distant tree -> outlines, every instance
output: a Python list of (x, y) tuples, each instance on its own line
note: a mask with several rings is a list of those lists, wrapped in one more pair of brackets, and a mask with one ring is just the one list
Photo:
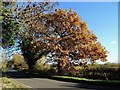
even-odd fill
[(8, 63), (9, 66), (11, 62), (12, 64), (15, 68), (21, 69), (19, 68), (25, 69), (23, 68), (27, 69), (28, 67), (28, 66), (25, 61), (23, 56), (20, 54), (15, 54), (12, 56), (12, 60), (13, 61), (9, 62)]
[(0, 63), (0, 71), (3, 71), (1, 72), (0, 73), (2, 73), (2, 76), (5, 76), (6, 75), (7, 65), (6, 59), (5, 56), (6, 58), (6, 53), (4, 52), (0, 52), (0, 60), (1, 58)]
[(14, 64), (18, 64), (22, 62), (24, 62), (24, 57), (20, 54), (15, 54), (12, 56), (12, 60)]

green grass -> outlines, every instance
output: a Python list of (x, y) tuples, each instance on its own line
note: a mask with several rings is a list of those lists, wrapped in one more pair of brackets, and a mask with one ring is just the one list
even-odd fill
[(74, 77), (64, 76), (53, 76), (50, 78), (58, 80), (67, 81), (79, 83), (86, 83), (90, 84), (103, 85), (113, 85), (117, 86), (120, 85), (120, 81), (116, 80), (96, 80), (83, 78)]
[(4, 90), (8, 88), (15, 88), (21, 90), (29, 90), (27, 88), (23, 88), (23, 86), (16, 82), (14, 82), (6, 77), (2, 77), (1, 79), (0, 77), (0, 83), (2, 84), (2, 88), (4, 88), (1, 90)]

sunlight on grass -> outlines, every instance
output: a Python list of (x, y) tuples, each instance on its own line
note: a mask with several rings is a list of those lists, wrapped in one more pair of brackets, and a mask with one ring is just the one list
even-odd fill
[(1, 78), (0, 79), (0, 84), (3, 89), (4, 90), (6, 88), (19, 88), (21, 90), (28, 90), (24, 88), (19, 84), (18, 83), (11, 81), (13, 80), (9, 80), (7, 77), (3, 77)]
[(62, 76), (53, 76), (53, 78), (58, 79), (65, 79), (63, 80), (67, 79), (66, 80), (78, 81), (82, 81), (94, 83), (94, 82), (97, 83), (107, 83), (116, 84), (120, 84), (120, 81), (116, 80), (96, 80), (92, 79), (80, 78), (76, 77)]

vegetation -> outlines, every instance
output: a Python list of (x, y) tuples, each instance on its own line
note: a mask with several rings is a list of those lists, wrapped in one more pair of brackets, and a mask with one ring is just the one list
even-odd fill
[(47, 71), (51, 68), (50, 67), (49, 65), (44, 63), (45, 59), (45, 56), (44, 56), (38, 60), (37, 61), (34, 67), (35, 70), (37, 70)]
[[(97, 41), (97, 37), (87, 28), (87, 24), (80, 19), (76, 12), (73, 12), (71, 8), (70, 11), (66, 11), (61, 9), (58, 9), (52, 12), (49, 12), (52, 8), (54, 4), (53, 3), (51, 7), (51, 3), (47, 2), (43, 2), (45, 3), (34, 3), (32, 4), (30, 3), (23, 8), (22, 9), (18, 8), (16, 8), (17, 10), (19, 21), (23, 23), (20, 24), (23, 26), (24, 31), (21, 32), (20, 37), (21, 41), (20, 46), (23, 54), (29, 66), (29, 69), (33, 69), (33, 65), (34, 66), (36, 61), (42, 56), (45, 55), (50, 54), (57, 60), (58, 64), (58, 71), (59, 75), (63, 74), (69, 70), (74, 71), (74, 67), (72, 63), (70, 63), (74, 60), (78, 60), (82, 63), (80, 64), (86, 64), (89, 62), (93, 63), (97, 60), (106, 61), (107, 53), (107, 52), (103, 46)], [(43, 6), (47, 8), (44, 10)], [(47, 11), (50, 13), (45, 13)]]
[(12, 61), (8, 62), (10, 66), (10, 62), (12, 64), (14, 68), (19, 69), (28, 69), (28, 66), (25, 61), (23, 56), (20, 54), (14, 54), (12, 57)]
[(6, 74), (7, 67), (7, 63), (5, 59), (6, 55), (7, 54), (3, 54), (2, 56), (1, 54), (0, 63), (0, 76), (5, 76)]
[(1, 64), (2, 69), (1, 67), (2, 72), (2, 75), (5, 75), (7, 68), (7, 62), (6, 61), (2, 61)]
[[(120, 77), (118, 76), (120, 76), (119, 71), (120, 73), (120, 68), (118, 64), (113, 63), (110, 63), (106, 64), (102, 64), (88, 65), (88, 67), (81, 66), (77, 66), (75, 67), (77, 71), (76, 73), (72, 73), (72, 71), (69, 71), (64, 74), (64, 76), (74, 77), (79, 78), (84, 78), (90, 80), (88, 79), (97, 80), (106, 80), (110, 81), (113, 80), (120, 81)], [(43, 69), (43, 66), (41, 71), (41, 69), (35, 70), (32, 71), (32, 76), (39, 77), (51, 77), (57, 75), (58, 75), (57, 66), (55, 67), (52, 66), (48, 69)], [(116, 67), (107, 67), (111, 65)], [(31, 74), (31, 72), (27, 72), (26, 70), (27, 73)], [(73, 72), (75, 72), (74, 70)]]
[(0, 7), (1, 5), (0, 10), (0, 14), (1, 12), (0, 17), (0, 21), (2, 24), (2, 47), (5, 48), (9, 47), (15, 44), (16, 36), (19, 30), (20, 30), (19, 27), (19, 23), (14, 19), (12, 13), (13, 15), (13, 10), (12, 9), (15, 4), (14, 2), (0, 2)]
[(9, 88), (12, 88), (10, 89), (15, 88), (22, 90), (29, 90), (27, 88), (25, 89), (26, 88), (21, 85), (17, 83), (12, 81), (5, 77), (1, 77), (3, 78), (0, 78), (0, 82), (2, 82), (2, 90)]
[(86, 67), (84, 66), (77, 66), (75, 67), (77, 71), (76, 73), (71, 73), (71, 71), (69, 71), (65, 74), (63, 75), (67, 76), (71, 76), (81, 78), (94, 79), (94, 80), (98, 79), (105, 80), (120, 80), (120, 72), (119, 74), (120, 70), (120, 64), (110, 63), (105, 63), (107, 64), (102, 64), (88, 65)]
[[(59, 9), (54, 9), (57, 4), (57, 3), (48, 2), (26, 3), (26, 5), (21, 6), (15, 4), (15, 3), (5, 2), (7, 3), (2, 3), (2, 7), (0, 9), (1, 11), (0, 22), (2, 22), (2, 27), (3, 25), (2, 32), (2, 47), (5, 48), (11, 46), (12, 46), (17, 42), (19, 48), (20, 48), (22, 55), (18, 54), (14, 54), (12, 60), (7, 63), (6, 62), (2, 62), (3, 64), (2, 69), (4, 73), (6, 69), (6, 65), (9, 67), (13, 67), (17, 69), (29, 69), (30, 71), (34, 70), (35, 71), (31, 74), (37, 73), (38, 74), (42, 72), (42, 75), (49, 74), (47, 75), (52, 75), (56, 74), (59, 75), (72, 76), (81, 78), (81, 77), (93, 79), (115, 80), (120, 80), (119, 75), (120, 68), (115, 64), (106, 64), (102, 65), (96, 64), (94, 63), (98, 60), (101, 60), (103, 62), (107, 61), (107, 53), (108, 53), (104, 46), (103, 47), (99, 41), (98, 43), (97, 37), (93, 32), (88, 29), (87, 24), (87, 23), (82, 21), (80, 17), (76, 14), (78, 13), (71, 10), (73, 9), (68, 10), (70, 11)], [(56, 61), (56, 65), (49, 65), (44, 62), (45, 60), (49, 61), (53, 62), (52, 63)], [(47, 58), (48, 56), (49, 55), (52, 57)], [(74, 63), (77, 62), (77, 64)]]
[(107, 64), (102, 64), (88, 65), (88, 66), (84, 68), (85, 67), (79, 67), (79, 66), (75, 68), (78, 68), (79, 72), (79, 74), (75, 76), (80, 77), (82, 77), (90, 79), (95, 79), (110, 80), (120, 80), (119, 74), (120, 76), (119, 71), (120, 73), (120, 64), (110, 63), (105, 63)]
[(114, 80), (109, 80), (111, 81), (105, 80), (96, 80), (83, 78), (72, 77), (66, 76), (52, 76), (51, 78), (53, 79), (67, 81), (74, 82), (81, 83), (79, 82), (85, 83), (99, 85), (109, 85), (110, 87), (110, 85), (114, 86), (118, 86), (120, 83), (120, 81)]
[[(45, 55), (46, 51), (44, 51), (44, 48), (47, 46), (44, 43), (39, 41), (40, 38), (38, 37), (42, 35), (42, 33), (38, 32), (42, 30), (43, 31), (46, 29), (42, 28), (43, 26), (44, 20), (42, 21), (41, 22), (42, 18), (43, 20), (42, 15), (43, 17), (45, 12), (48, 13), (54, 8), (55, 5), (56, 7), (56, 3), (46, 2), (34, 2), (32, 3), (27, 3), (27, 5), (22, 7), (23, 8), (19, 7), (15, 8), (16, 14), (18, 18), (17, 20), (21, 23), (21, 27), (23, 28), (23, 31), (19, 33), (20, 39), (20, 47), (23, 55), (28, 65), (30, 70), (33, 69), (34, 69), (35, 62), (44, 55)], [(37, 47), (33, 44), (36, 44), (40, 46), (36, 48)], [(38, 44), (36, 43), (39, 42)], [(36, 29), (37, 27), (37, 31)]]

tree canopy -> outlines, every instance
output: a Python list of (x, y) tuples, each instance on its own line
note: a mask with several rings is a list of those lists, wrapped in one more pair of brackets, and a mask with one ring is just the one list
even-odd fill
[[(63, 68), (66, 66), (70, 66), (72, 64), (71, 61), (74, 60), (80, 60), (82, 64), (83, 63), (91, 62), (93, 63), (97, 60), (106, 61), (107, 53), (107, 52), (100, 42), (97, 41), (97, 36), (90, 31), (87, 26), (86, 22), (83, 22), (77, 14), (77, 12), (73, 12), (71, 8), (70, 11), (63, 10), (61, 9), (57, 9), (54, 11), (47, 13), (41, 13), (41, 12), (36, 4), (33, 4), (32, 6), (28, 4), (24, 10), (19, 11), (19, 19), (23, 22), (23, 26), (25, 30), (22, 34), (22, 36), (25, 38), (22, 38), (21, 48), (25, 57), (26, 57), (28, 62), (31, 62), (30, 65), (38, 59), (43, 55), (48, 55), (46, 54), (51, 53), (53, 57), (55, 57), (58, 61), (58, 67)], [(41, 2), (40, 5), (41, 7)]]
[(1, 27), (2, 31), (2, 47), (4, 48), (9, 47), (15, 44), (16, 35), (17, 33), (20, 29), (19, 28), (19, 23), (13, 18), (13, 14), (12, 7), (16, 4), (12, 2), (11, 3), (9, 2), (3, 2), (1, 3), (0, 14), (1, 12), (0, 16), (0, 20), (2, 27), (1, 25), (2, 29)]
[[(21, 50), (23, 55), (29, 66), (29, 69), (32, 69), (36, 61), (42, 56), (51, 53), (52, 57), (54, 57), (58, 62), (58, 71), (62, 71), (64, 69), (71, 69), (72, 72), (72, 68), (68, 68), (73, 66), (72, 60), (79, 60), (82, 64), (86, 64), (89, 62), (95, 63), (97, 60), (106, 61), (107, 53), (106, 49), (102, 46), (100, 42), (97, 41), (97, 36), (87, 28), (87, 23), (82, 21), (77, 12), (72, 11), (72, 8), (68, 11), (60, 9), (56, 9), (54, 10), (56, 3), (46, 2), (42, 2), (38, 3), (29, 3), (25, 6), (20, 6), (22, 7), (17, 6), (14, 10), (16, 14), (16, 19), (19, 23), (19, 24), (22, 28), (22, 29), (19, 33), (19, 41)], [(17, 23), (13, 21), (11, 21), (11, 23), (5, 21), (10, 20), (8, 19), (4, 19), (5, 27), (5, 29), (3, 24), (3, 28), (3, 38), (5, 33), (6, 36), (8, 32), (4, 32), (4, 29), (6, 31), (11, 31), (8, 34), (11, 34), (9, 38), (15, 35), (15, 31), (18, 30), (17, 26), (14, 26), (14, 24), (17, 25)], [(9, 29), (7, 26), (6, 28), (6, 23), (9, 23)], [(9, 15), (4, 16), (6, 15), (3, 14), (3, 16), (8, 17)], [(9, 40), (5, 37), (6, 38), (3, 43), (4, 45), (5, 40)]]

